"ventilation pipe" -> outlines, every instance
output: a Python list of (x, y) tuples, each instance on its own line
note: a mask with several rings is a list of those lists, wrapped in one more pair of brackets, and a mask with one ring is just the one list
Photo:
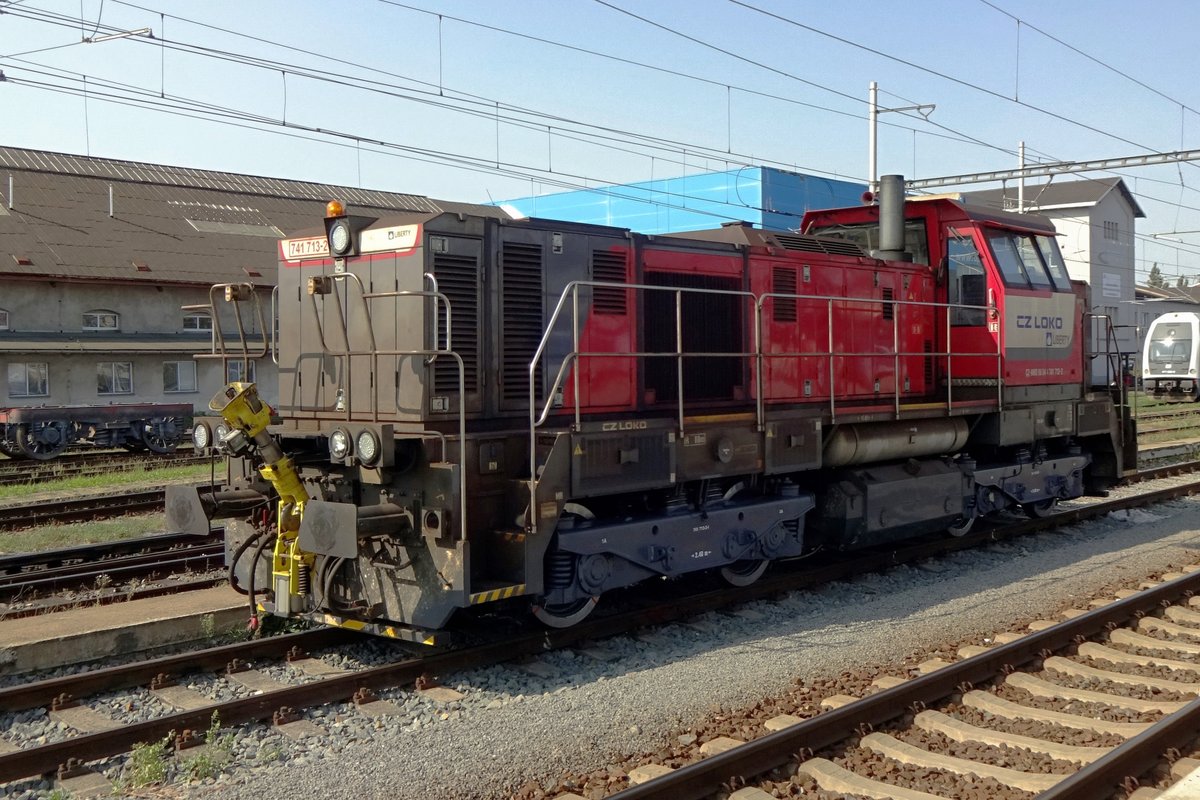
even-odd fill
[(880, 224), (879, 249), (875, 254), (878, 258), (896, 261), (912, 261), (912, 254), (905, 252), (904, 178), (900, 175), (885, 175), (880, 177), (879, 196), (879, 208)]

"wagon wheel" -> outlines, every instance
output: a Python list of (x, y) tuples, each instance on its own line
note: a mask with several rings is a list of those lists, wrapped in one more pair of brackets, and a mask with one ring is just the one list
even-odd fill
[(1035, 502), (1023, 504), (1021, 508), (1030, 518), (1041, 518), (1053, 515), (1057, 510), (1058, 498), (1050, 498)]
[(26, 457), (16, 442), (0, 436), (0, 452), (12, 459), (22, 459)]
[(166, 454), (174, 452), (177, 448), (182, 438), (182, 427), (176, 418), (168, 417), (161, 417), (143, 422), (140, 427), (141, 441), (150, 451), (160, 454)]
[(17, 444), (24, 455), (37, 460), (50, 460), (61, 454), (69, 442), (69, 423), (62, 421), (51, 421), (34, 427), (27, 423), (17, 425)]

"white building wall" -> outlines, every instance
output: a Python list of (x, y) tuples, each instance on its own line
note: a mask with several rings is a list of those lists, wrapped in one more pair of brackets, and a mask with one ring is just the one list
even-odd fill
[[(210, 398), (225, 385), (225, 372), (220, 359), (193, 359), (195, 353), (212, 351), (212, 335), (185, 327), (183, 306), (209, 303), (207, 289), (175, 286), (118, 286), (106, 283), (20, 282), (7, 283), (0, 297), (0, 310), (7, 311), (8, 330), (0, 330), (0, 407), (23, 407), (47, 405), (84, 405), (158, 402), (191, 404), (196, 410), (204, 410)], [(37, 396), (14, 396), (8, 381), (10, 365), (45, 364), (48, 372), (48, 394)], [(100, 394), (99, 364), (115, 362), (132, 366), (132, 392)], [(194, 362), (196, 382), (191, 391), (166, 391), (164, 362)], [(277, 400), (277, 370), (269, 356), (255, 359), (254, 372), (261, 394), (269, 403)], [(103, 310), (118, 314), (119, 331), (102, 335), (82, 330), (84, 313)], [(237, 328), (231, 305), (218, 302), (220, 325), (229, 346), (237, 348)], [(261, 325), (251, 303), (243, 308), (242, 322), (248, 334), (261, 336)], [(262, 299), (263, 323), (270, 325), (270, 300)]]
[[(1114, 346), (1123, 354), (1135, 361), (1140, 341), (1137, 330), (1139, 322), (1138, 308), (1135, 304), (1135, 219), (1133, 211), (1119, 191), (1111, 191), (1097, 204), (1084, 208), (1042, 210), (1038, 212), (1052, 220), (1059, 235), (1059, 244), (1072, 279), (1089, 283), (1092, 313), (1111, 317), (1113, 326)], [(1103, 358), (1097, 358), (1092, 362), (1092, 381), (1099, 384), (1116, 376)], [(1106, 324), (1097, 320), (1092, 332), (1094, 350), (1104, 350), (1109, 336)]]

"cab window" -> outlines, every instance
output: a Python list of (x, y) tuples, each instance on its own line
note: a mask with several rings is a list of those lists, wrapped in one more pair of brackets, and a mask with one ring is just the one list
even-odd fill
[(987, 238), (1005, 283), (1008, 287), (1021, 288), (1028, 288), (1031, 286), (1019, 245), (1012, 233), (1001, 231), (987, 231)]
[[(987, 237), (1006, 284), (1010, 287), (1065, 291), (1070, 291), (1069, 280), (1056, 245), (1049, 237), (1037, 237), (1027, 234), (992, 230), (987, 232)], [(1057, 258), (1053, 263), (1050, 258)]]
[[(833, 225), (821, 227), (813, 226), (806, 232), (810, 235), (842, 239), (856, 244), (869, 253), (879, 249), (879, 223), (873, 223), (850, 225)], [(921, 219), (911, 219), (905, 221), (905, 251), (912, 255), (913, 263), (929, 264), (929, 250), (925, 222)]]
[[(947, 239), (947, 260), (949, 295), (948, 300), (952, 306), (986, 306), (986, 274), (979, 252), (972, 239), (951, 230)], [(979, 326), (985, 323), (985, 310), (981, 308), (950, 308), (951, 326)]]
[(1052, 280), (1056, 288), (1061, 291), (1071, 291), (1069, 274), (1057, 242), (1053, 237), (1039, 235), (1034, 238)]

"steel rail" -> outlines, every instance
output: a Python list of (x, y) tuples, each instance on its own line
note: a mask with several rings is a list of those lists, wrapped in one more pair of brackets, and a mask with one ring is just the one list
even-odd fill
[[(1200, 492), (1200, 481), (1132, 497), (1112, 500), (953, 539), (930, 537), (899, 546), (863, 550), (828, 564), (765, 576), (750, 587), (728, 588), (672, 597), (666, 602), (649, 598), (647, 607), (589, 619), (568, 629), (540, 629), (479, 646), (425, 656), (139, 723), (0, 756), (0, 782), (51, 772), (70, 757), (86, 761), (124, 753), (135, 743), (155, 741), (174, 731), (207, 727), (214, 711), (229, 725), (269, 718), (282, 706), (297, 708), (347, 700), (360, 688), (394, 687), (426, 674), (440, 674), (499, 663), (592, 640), (622, 634), (641, 626), (665, 623), (736, 604), (889, 567), (1098, 516), (1113, 511)], [(956, 690), (960, 684), (991, 679), (1005, 662), (1024, 663), (1044, 650), (1065, 647), (1081, 632), (1101, 630), (1112, 621), (1152, 610), (1173, 591), (1200, 588), (1200, 572), (1140, 594), (868, 698), (866, 710), (858, 702), (750, 743), (753, 755), (737, 755), (742, 747), (672, 773), (668, 778), (692, 786), (693, 795), (672, 791), (658, 797), (701, 797), (713, 791), (712, 778), (696, 770), (722, 769), (725, 777), (755, 772), (749, 767), (769, 761), (775, 766), (788, 760), (800, 746), (821, 747), (838, 740), (828, 732), (801, 746), (791, 740), (798, 732), (808, 736), (814, 725), (845, 723), (849, 728), (890, 719), (910, 704), (908, 691), (923, 702), (932, 702)], [(47, 703), (62, 691), (76, 693), (128, 687), (174, 669), (210, 669), (230, 659), (235, 644), (214, 659), (207, 651), (184, 654), (167, 667), (159, 660), (124, 667), (125, 673), (100, 671), (99, 684), (88, 684), (78, 676), (54, 679), (0, 691), (0, 710), (17, 710)], [(652, 782), (619, 793), (621, 798), (652, 797)], [(349, 635), (336, 628), (312, 632)]]
[(0, 529), (16, 529), (51, 523), (86, 521), (101, 518), (120, 516), (131, 513), (160, 511), (163, 507), (165, 494), (163, 487), (116, 495), (101, 495), (79, 499), (56, 499), (0, 508)]
[[(1011, 668), (1027, 664), (1049, 652), (1068, 647), (1080, 637), (1093, 636), (1200, 589), (1200, 573), (1193, 573), (1141, 592), (1052, 627), (947, 666), (839, 708), (825, 712), (790, 727), (611, 795), (609, 800), (645, 800), (652, 798), (691, 800), (707, 797), (731, 779), (761, 775), (794, 760), (797, 751), (815, 752), (856, 735), (863, 726), (873, 727), (898, 718), (916, 705), (932, 705), (967, 687), (992, 680)], [(1153, 765), (1167, 748), (1177, 746), (1195, 735), (1200, 706), (1199, 699), (1167, 719), (1172, 722), (1161, 731), (1147, 731), (1097, 760), (1072, 781), (1038, 797), (1059, 800), (1091, 800), (1107, 795), (1125, 775), (1138, 775)]]

